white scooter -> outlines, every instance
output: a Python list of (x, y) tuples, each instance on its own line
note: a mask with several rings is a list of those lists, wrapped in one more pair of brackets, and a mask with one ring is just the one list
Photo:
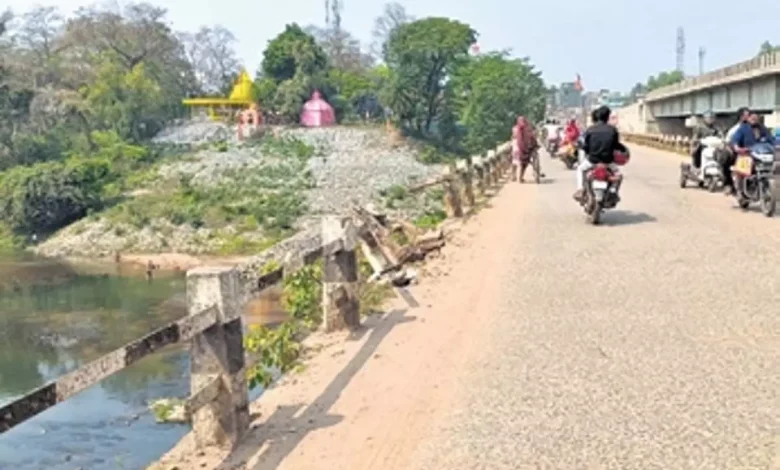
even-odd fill
[(685, 188), (686, 184), (689, 180), (696, 183), (702, 188), (706, 187), (711, 192), (715, 192), (723, 181), (723, 175), (719, 158), (726, 150), (726, 143), (724, 139), (716, 136), (711, 136), (701, 139), (702, 150), (701, 153), (701, 167), (698, 171), (689, 163), (682, 163), (680, 167), (680, 187)]

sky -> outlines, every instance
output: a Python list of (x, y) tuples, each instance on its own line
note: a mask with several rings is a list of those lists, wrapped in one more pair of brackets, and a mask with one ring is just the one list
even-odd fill
[[(676, 67), (676, 31), (681, 25), (685, 30), (686, 47), (684, 71), (688, 74), (698, 74), (698, 48), (706, 48), (704, 63), (705, 72), (746, 60), (755, 55), (764, 40), (780, 45), (780, 1), (764, 1), (754, 4), (759, 11), (742, 10), (736, 17), (727, 13), (735, 4), (729, 0), (656, 0), (650, 4), (636, 0), (560, 0), (556, 2), (523, 0), (401, 0), (407, 11), (414, 17), (444, 16), (466, 22), (479, 32), (479, 44), (482, 51), (508, 49), (516, 56), (527, 57), (541, 70), (548, 85), (572, 80), (580, 73), (585, 90), (610, 89), (616, 91), (628, 91), (636, 82), (645, 82), (649, 76)], [(247, 69), (253, 74), (260, 63), (265, 45), (289, 23), (324, 25), (324, 0), (153, 0), (149, 2), (169, 9), (169, 22), (175, 30), (195, 30), (201, 26), (219, 24), (231, 30), (238, 39), (237, 52)], [(386, 0), (343, 0), (342, 26), (368, 46), (374, 20), (382, 11)], [(49, 2), (39, 1), (43, 5), (56, 5), (66, 13), (90, 4), (90, 0), (64, 0)], [(31, 6), (31, 0), (5, 0), (5, 4), (18, 14)]]

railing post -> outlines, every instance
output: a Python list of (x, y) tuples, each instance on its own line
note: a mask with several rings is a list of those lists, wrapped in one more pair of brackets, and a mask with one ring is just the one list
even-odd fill
[(444, 183), (445, 187), (445, 206), (449, 216), (458, 218), (463, 216), (462, 202), (457, 190), (455, 178), (456, 178), (456, 174), (451, 173)]
[(193, 315), (215, 305), (218, 310), (217, 323), (194, 337), (190, 345), (191, 388), (193, 395), (215, 380), (221, 380), (220, 392), (213, 401), (192, 412), (192, 428), (198, 446), (234, 446), (249, 427), (248, 391), (245, 373), (242, 321), (243, 300), (240, 293), (239, 274), (235, 269), (224, 267), (200, 267), (188, 271), (186, 290), (188, 314)]
[(480, 165), (476, 166), (476, 170), (477, 184), (480, 195), (484, 195), (486, 190), (485, 177), (484, 163), (484, 159), (480, 158)]
[(475, 196), (473, 186), (473, 180), (474, 168), (471, 156), (466, 159), (466, 168), (465, 173), (463, 176), (464, 189), (465, 197), (469, 206), (469, 207), (473, 208), (475, 205)]
[[(360, 324), (360, 308), (357, 288), (358, 278), (358, 272), (356, 252), (357, 240), (357, 230), (350, 219), (333, 216), (325, 216), (322, 222), (323, 261), (323, 329), (328, 332), (347, 327), (356, 329)], [(334, 242), (342, 241), (341, 246), (334, 246)]]
[(484, 173), (484, 178), (486, 187), (490, 188), (493, 184), (493, 164), (489, 154), (483, 163)]

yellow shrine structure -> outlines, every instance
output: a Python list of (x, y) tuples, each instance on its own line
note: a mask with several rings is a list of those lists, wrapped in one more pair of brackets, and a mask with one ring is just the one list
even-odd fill
[(205, 108), (207, 113), (212, 119), (217, 120), (221, 118), (226, 118), (231, 119), (233, 115), (244, 110), (257, 108), (254, 91), (254, 83), (244, 69), (242, 70), (237, 79), (228, 98), (211, 97), (193, 98), (184, 99), (181, 103), (193, 109), (201, 109)]

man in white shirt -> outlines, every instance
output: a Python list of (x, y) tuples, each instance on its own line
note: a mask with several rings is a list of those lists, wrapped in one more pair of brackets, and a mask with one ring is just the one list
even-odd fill
[(562, 130), (561, 126), (553, 119), (547, 121), (544, 127), (546, 138), (546, 143), (545, 148), (548, 149), (552, 148), (557, 150), (558, 145), (560, 142)]

